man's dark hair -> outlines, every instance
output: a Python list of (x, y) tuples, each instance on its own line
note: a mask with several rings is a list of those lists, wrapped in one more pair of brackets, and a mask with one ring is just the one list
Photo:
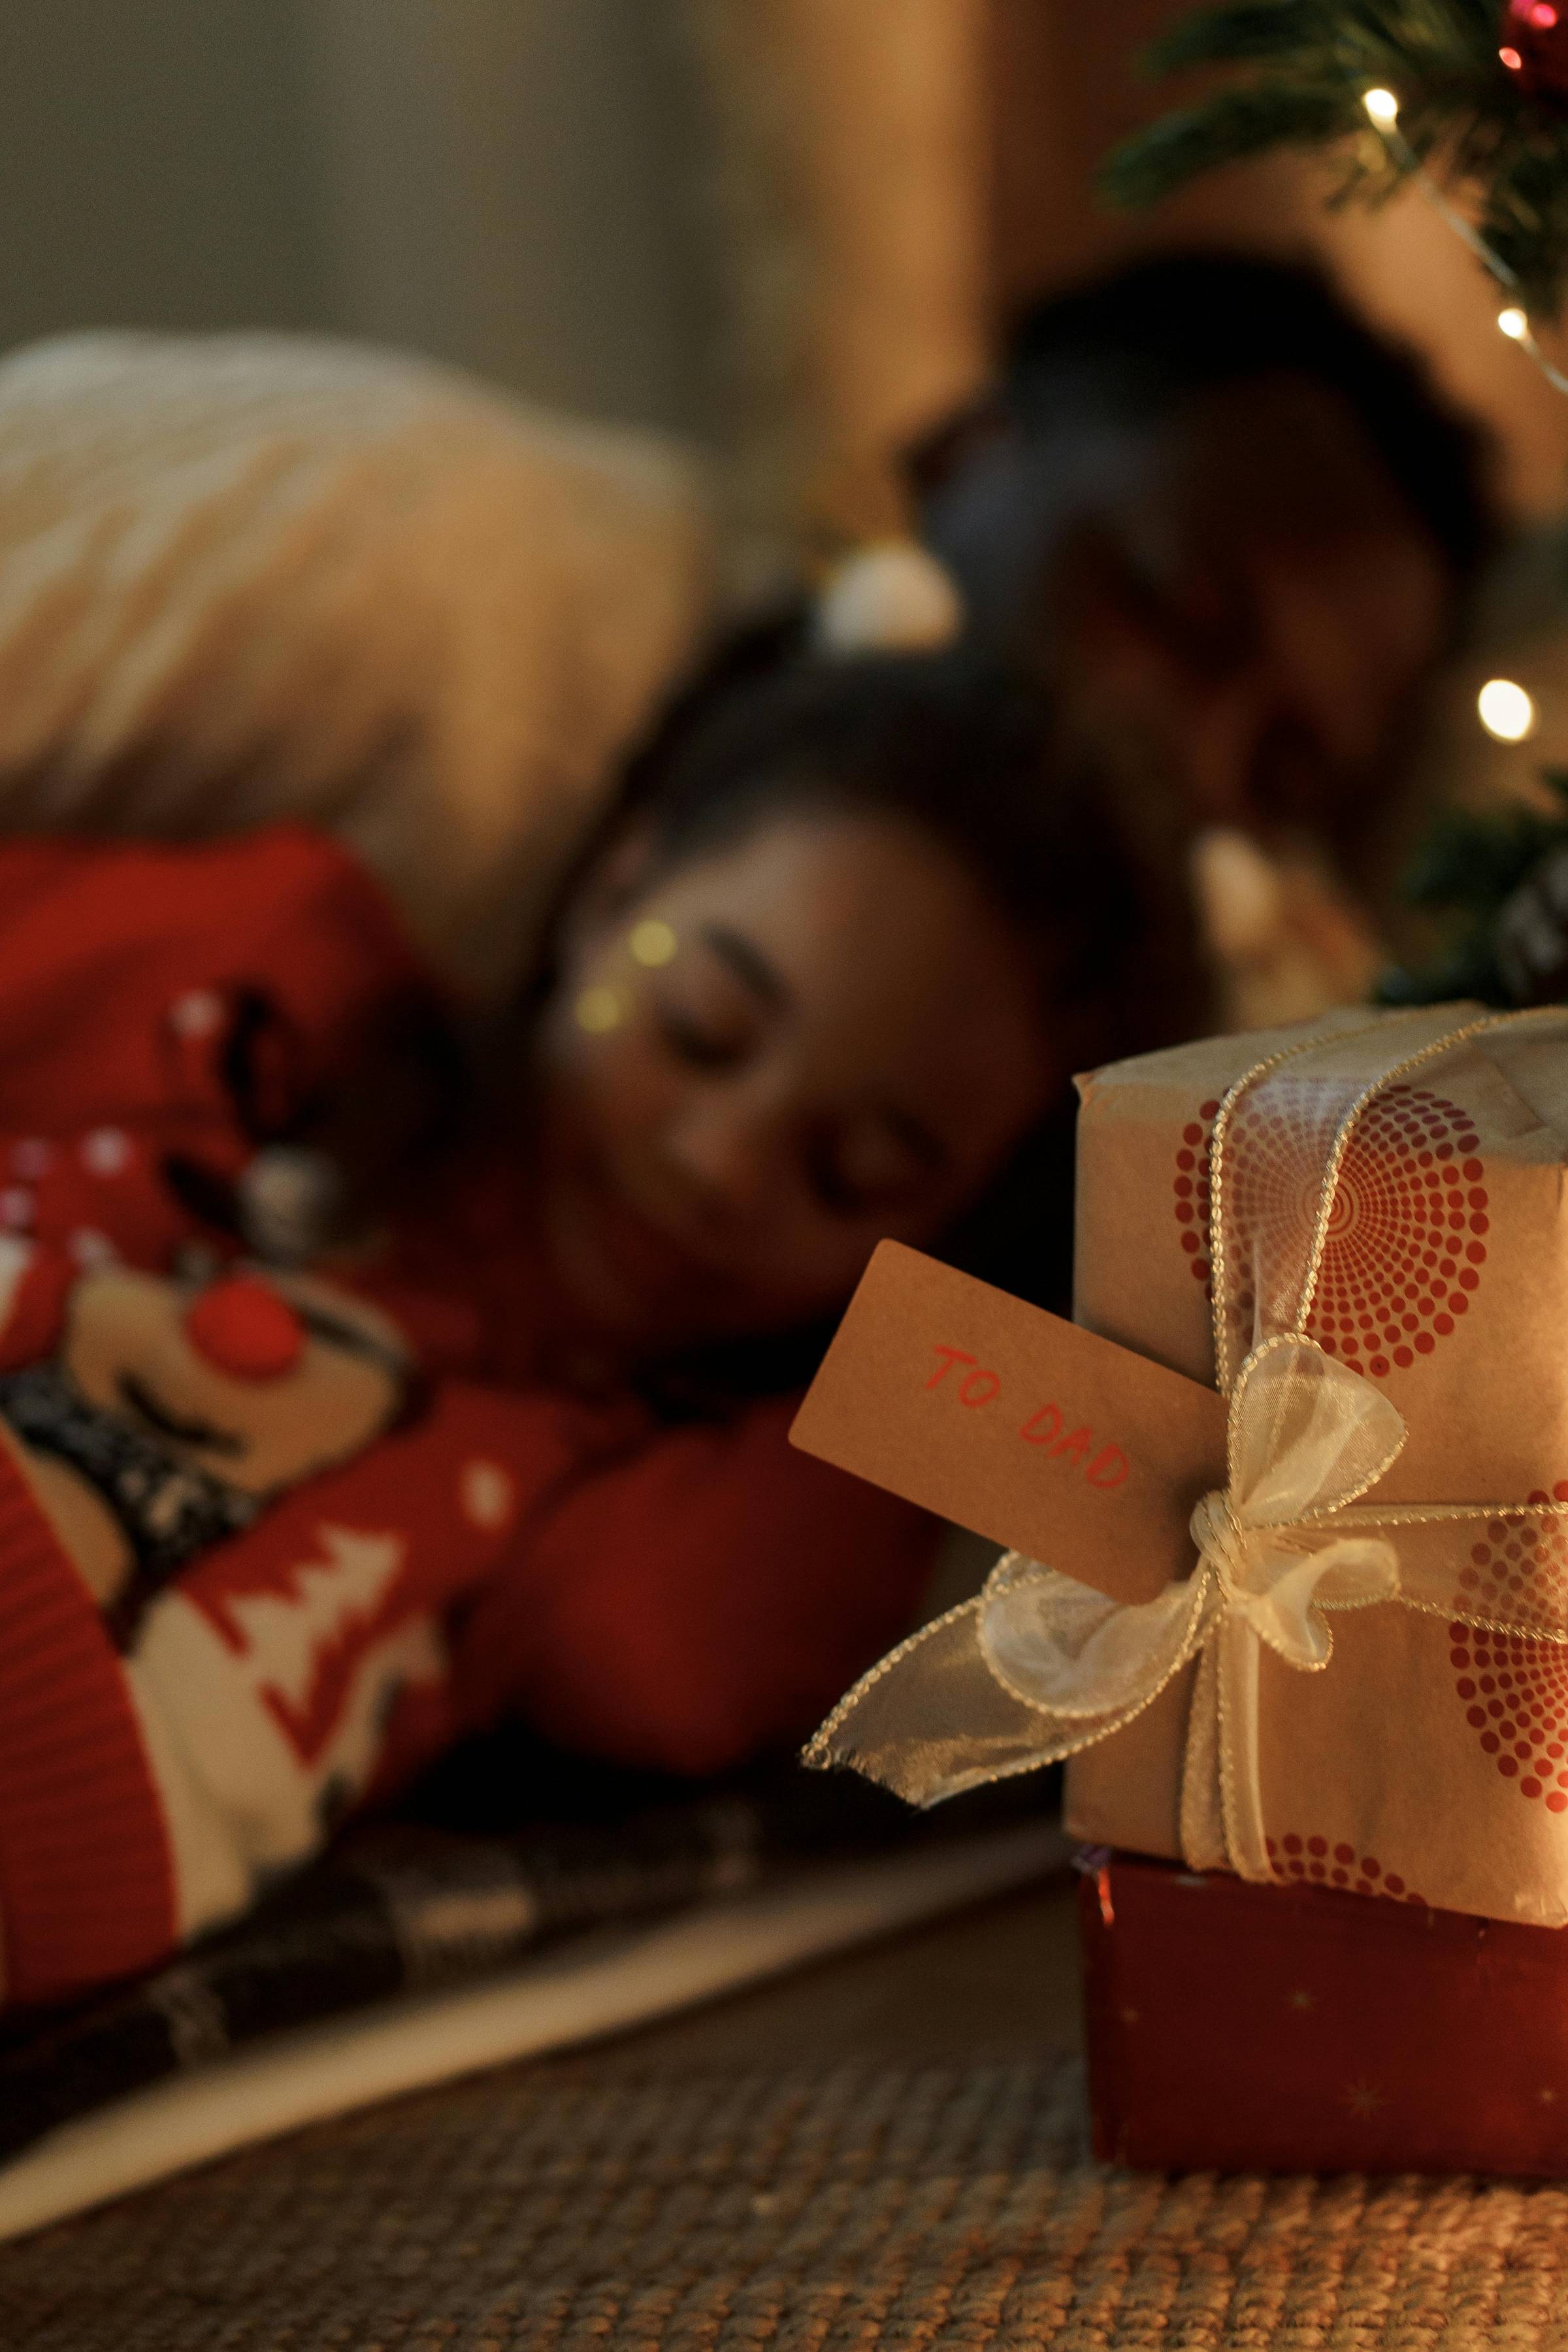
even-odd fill
[[(1073, 388), (1092, 401), (1096, 415), (1134, 422), (1160, 420), (1210, 392), (1281, 373), (1306, 379), (1338, 394), (1352, 410), (1387, 475), (1427, 527), (1462, 591), (1493, 546), (1498, 527), (1487, 483), (1488, 443), (1479, 428), (1443, 400), (1417, 356), (1368, 327), (1317, 266), (1210, 248), (1167, 254), (1135, 261), (1026, 307), (1014, 321), (989, 412), (994, 425), (1011, 425), (1027, 438), (1049, 432)], [(916, 490), (931, 487), (962, 453), (963, 419), (954, 419), (912, 452), (911, 473)]]

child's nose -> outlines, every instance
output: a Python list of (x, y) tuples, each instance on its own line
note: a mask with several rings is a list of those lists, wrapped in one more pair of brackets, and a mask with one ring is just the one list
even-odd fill
[(754, 1210), (764, 1191), (768, 1174), (770, 1139), (762, 1123), (728, 1111), (689, 1119), (668, 1141), (669, 1156), (708, 1213), (732, 1219)]
[(269, 1286), (252, 1276), (235, 1276), (216, 1282), (200, 1293), (185, 1313), (185, 1330), (193, 1349), (214, 1369), (235, 1379), (261, 1381), (283, 1377), (296, 1367), (306, 1343), (306, 1329), (292, 1306)]

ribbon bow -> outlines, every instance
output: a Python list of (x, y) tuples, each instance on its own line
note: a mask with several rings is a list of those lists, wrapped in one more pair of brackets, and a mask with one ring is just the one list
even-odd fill
[[(1270, 1339), (1247, 1360), (1232, 1395), (1228, 1428), (1228, 1485), (1202, 1497), (1191, 1516), (1197, 1568), (1147, 1604), (1120, 1604), (1075, 1580), (1013, 1553), (998, 1563), (981, 1595), (897, 1650), (850, 1693), (805, 1752), (812, 1763), (851, 1762), (918, 1802), (931, 1803), (975, 1781), (1054, 1760), (1114, 1732), (1145, 1709), (1195, 1655), (1201, 1662), (1189, 1717), (1182, 1799), (1182, 1847), (1195, 1868), (1225, 1863), (1246, 1877), (1269, 1877), (1259, 1766), (1259, 1667), (1263, 1644), (1297, 1670), (1321, 1671), (1333, 1653), (1327, 1612), (1367, 1606), (1398, 1595), (1398, 1556), (1387, 1538), (1346, 1530), (1335, 1519), (1385, 1473), (1406, 1441), (1404, 1419), (1386, 1396), (1303, 1338)], [(923, 1699), (932, 1733), (911, 1741), (897, 1696), (903, 1666), (919, 1655)], [(940, 1692), (958, 1674), (948, 1711), (967, 1720), (967, 1738), (942, 1738)], [(990, 1694), (975, 1687), (977, 1651)]]
[(982, 1596), (978, 1641), (988, 1665), (1019, 1701), (1044, 1712), (1115, 1718), (1107, 1730), (1140, 1713), (1195, 1654), (1201, 1661), (1189, 1718), (1182, 1796), (1183, 1850), (1195, 1868), (1225, 1863), (1248, 1878), (1269, 1877), (1259, 1761), (1259, 1656), (1264, 1644), (1297, 1671), (1322, 1671), (1333, 1653), (1326, 1611), (1355, 1609), (1396, 1597), (1400, 1587), (1397, 1554), (1386, 1537), (1338, 1530), (1334, 1517), (1384, 1475), (1406, 1441), (1403, 1416), (1382, 1392), (1305, 1339), (1287, 1337), (1267, 1342), (1246, 1361), (1233, 1394), (1228, 1423), (1228, 1486), (1200, 1499), (1190, 1524), (1199, 1559), (1193, 1574), (1145, 1605), (1119, 1605), (1047, 1569), (1019, 1562)]

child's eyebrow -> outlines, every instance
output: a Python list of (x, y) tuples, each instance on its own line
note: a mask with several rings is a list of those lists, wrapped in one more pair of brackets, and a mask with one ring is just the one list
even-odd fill
[(727, 963), (739, 979), (760, 1000), (771, 1007), (780, 1007), (789, 1003), (789, 992), (779, 975), (747, 939), (724, 924), (705, 924), (699, 935), (707, 947)]

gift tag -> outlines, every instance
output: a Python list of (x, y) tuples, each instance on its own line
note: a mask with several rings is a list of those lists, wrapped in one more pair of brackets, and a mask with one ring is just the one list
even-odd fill
[(1077, 1326), (892, 1241), (879, 1245), (792, 1427), (795, 1445), (1124, 1602), (1145, 1602), (1193, 1567), (1190, 1512), (1202, 1493), (1226, 1485), (1226, 1407), (1216, 1392)]

